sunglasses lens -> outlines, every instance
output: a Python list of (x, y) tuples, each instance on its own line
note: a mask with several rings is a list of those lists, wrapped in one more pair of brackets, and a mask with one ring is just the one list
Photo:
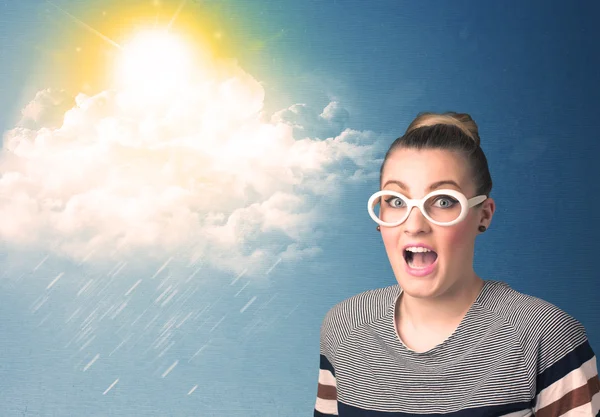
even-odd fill
[(424, 206), (427, 213), (433, 220), (443, 223), (447, 223), (455, 220), (460, 216), (461, 210), (461, 205), (460, 201), (453, 197), (448, 195), (435, 195), (425, 201)]
[(374, 201), (374, 212), (381, 221), (389, 223), (396, 223), (400, 221), (405, 217), (406, 217), (407, 207), (405, 200), (395, 195), (389, 194), (384, 194)]
[[(461, 205), (460, 201), (453, 197), (448, 195), (436, 195), (431, 197), (424, 202), (424, 208), (428, 216), (436, 222), (444, 223), (448, 223), (457, 219), (461, 212)], [(388, 194), (384, 194), (375, 200), (373, 210), (376, 216), (382, 221), (388, 223), (397, 223), (403, 221), (407, 216), (408, 205), (404, 199), (396, 195)]]

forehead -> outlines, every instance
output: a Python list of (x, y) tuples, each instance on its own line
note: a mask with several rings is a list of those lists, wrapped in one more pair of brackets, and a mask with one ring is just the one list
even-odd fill
[[(433, 182), (452, 180), (459, 184), (461, 191), (468, 192), (472, 186), (469, 166), (465, 158), (457, 153), (445, 150), (433, 149), (416, 150), (412, 149), (398, 149), (389, 156), (384, 168), (381, 185), (390, 180), (400, 181), (406, 185), (411, 192), (424, 192)], [(397, 186), (389, 186), (385, 188), (392, 188)], [(449, 185), (447, 188), (456, 188)]]

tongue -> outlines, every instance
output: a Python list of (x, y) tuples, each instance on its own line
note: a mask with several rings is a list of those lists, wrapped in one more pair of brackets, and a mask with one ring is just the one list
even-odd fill
[(411, 266), (419, 268), (428, 266), (435, 262), (437, 255), (435, 252), (423, 252), (421, 253), (414, 253), (412, 259)]

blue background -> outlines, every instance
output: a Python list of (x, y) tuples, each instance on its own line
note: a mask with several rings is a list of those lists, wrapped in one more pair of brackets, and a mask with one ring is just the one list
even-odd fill
[[(477, 2), (339, 1), (233, 0), (196, 2), (193, 7), (210, 9), (233, 39), (264, 39), (266, 45), (259, 50), (239, 48), (236, 58), (243, 69), (265, 83), (265, 110), (271, 113), (299, 102), (322, 108), (333, 99), (340, 101), (350, 114), (348, 127), (374, 131), (392, 143), (418, 112), (452, 110), (470, 113), (477, 123), (493, 177), (497, 211), (489, 231), (478, 238), (474, 268), (483, 278), (504, 281), (516, 289), (554, 303), (585, 324), (594, 351), (600, 351), (600, 279), (597, 266), (600, 195), (599, 97), (600, 93), (598, 2), (529, 1)], [(94, 354), (66, 347), (76, 332), (42, 314), (31, 314), (31, 308), (47, 284), (26, 277), (65, 271), (64, 286), (84, 273), (78, 266), (50, 259), (33, 274), (40, 257), (30, 259), (3, 244), (0, 286), (0, 416), (45, 416), (56, 415), (291, 416), (312, 415), (318, 372), (319, 326), (329, 307), (358, 292), (396, 283), (378, 233), (365, 210), (366, 200), (379, 187), (375, 180), (346, 189), (335, 207), (338, 220), (317, 239), (324, 252), (302, 265), (280, 263), (267, 280), (252, 285), (238, 294), (240, 284), (230, 285), (233, 277), (215, 272), (198, 283), (204, 290), (195, 302), (211, 306), (208, 324), (194, 332), (181, 332), (182, 347), (157, 360), (144, 355), (143, 347), (120, 351), (103, 365), (80, 371)], [(20, 110), (39, 88), (60, 87), (68, 75), (61, 69), (40, 66), (39, 43), (52, 41), (52, 26), (45, 25), (47, 3), (34, 1), (4, 2), (0, 6), (0, 129), (11, 129)], [(210, 339), (210, 343), (190, 366), (182, 359), (170, 379), (158, 377), (179, 353), (193, 353)], [(63, 1), (59, 4), (77, 16), (88, 16), (100, 9), (99, 2)], [(57, 297), (44, 306), (50, 314), (77, 304), (68, 292), (57, 291)], [(251, 317), (229, 319), (255, 294), (262, 303)], [(254, 333), (242, 333), (251, 320), (258, 320)], [(115, 348), (115, 340), (104, 340), (98, 350)], [(108, 395), (100, 395), (118, 376), (119, 382)], [(132, 271), (129, 282), (123, 284), (124, 291), (138, 278)], [(193, 385), (199, 385), (194, 395), (185, 395)], [(212, 330), (224, 314), (228, 319)]]

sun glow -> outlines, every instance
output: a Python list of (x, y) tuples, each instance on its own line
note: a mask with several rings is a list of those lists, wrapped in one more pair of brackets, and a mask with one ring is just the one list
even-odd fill
[[(0, 241), (27, 249), (38, 248), (83, 262), (115, 262), (116, 258), (140, 260), (189, 255), (193, 263), (200, 259), (216, 268), (264, 276), (263, 266), (282, 258), (299, 260), (319, 252), (313, 243), (315, 229), (328, 223), (320, 216), (344, 184), (356, 184), (377, 175), (378, 136), (346, 128), (347, 111), (335, 101), (321, 110), (298, 104), (270, 115), (265, 109), (265, 85), (239, 66), (228, 46), (215, 43), (212, 34), (220, 30), (205, 16), (200, 20), (175, 13), (167, 25), (154, 19), (134, 19), (122, 12), (123, 18), (90, 25), (70, 17), (86, 29), (73, 47), (82, 46), (74, 63), (85, 68), (72, 74), (72, 83), (92, 82), (89, 90), (76, 95), (74, 105), (68, 91), (41, 90), (22, 112), (23, 116), (17, 127), (4, 135), (2, 149), (8, 151), (0, 161), (0, 199), (5, 196), (0, 205)], [(89, 73), (77, 80), (79, 72)], [(101, 76), (94, 82), (94, 72)]]
[(124, 89), (146, 98), (161, 98), (179, 92), (190, 81), (193, 65), (193, 56), (192, 51), (185, 41), (173, 34), (163, 31), (149, 31), (137, 33), (132, 40), (124, 45), (118, 71), (120, 81)]

